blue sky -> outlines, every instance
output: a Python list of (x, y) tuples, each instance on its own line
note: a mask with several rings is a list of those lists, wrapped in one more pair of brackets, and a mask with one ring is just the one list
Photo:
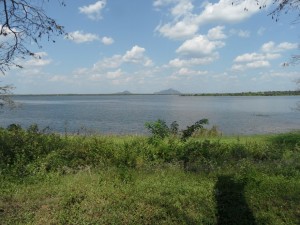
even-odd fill
[[(13, 68), (1, 79), (3, 84), (13, 84), (16, 88), (13, 93), (20, 94), (93, 93), (113, 93), (127, 90), (133, 93), (152, 93), (164, 89), (173, 88), (185, 93), (238, 92), (247, 91), (292, 90), (297, 88), (295, 81), (300, 77), (299, 66), (282, 67), (282, 64), (290, 59), (291, 55), (299, 53), (299, 24), (291, 24), (296, 15), (291, 14), (283, 15), (277, 23), (267, 14), (271, 9), (271, 0), (264, 0), (268, 7), (260, 11), (253, 0), (245, 1), (232, 5), (232, 0), (207, 1), (193, 0), (77, 0), (75, 1), (66, 1), (67, 7), (62, 7), (53, 1), (44, 5), (46, 12), (60, 24), (64, 25), (68, 33), (68, 37), (58, 37), (55, 44), (46, 40), (42, 41), (43, 48), (39, 49), (32, 44), (32, 48), (42, 59), (17, 59), (24, 69)], [(248, 11), (243, 10), (246, 6)]]

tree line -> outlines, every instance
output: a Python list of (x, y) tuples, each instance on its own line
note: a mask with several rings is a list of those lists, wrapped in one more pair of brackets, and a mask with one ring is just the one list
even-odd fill
[(297, 90), (293, 91), (268, 91), (252, 92), (248, 92), (230, 93), (205, 93), (187, 94), (183, 94), (180, 96), (296, 96), (300, 95), (300, 90)]

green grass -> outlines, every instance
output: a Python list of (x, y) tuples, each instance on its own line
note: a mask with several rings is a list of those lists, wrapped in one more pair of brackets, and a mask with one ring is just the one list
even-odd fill
[(164, 139), (150, 139), (144, 136), (64, 136), (44, 133), (33, 127), (26, 131), (18, 128), (0, 130), (0, 224), (202, 224), (300, 224), (300, 132), (244, 137), (194, 137), (184, 141), (172, 136)]

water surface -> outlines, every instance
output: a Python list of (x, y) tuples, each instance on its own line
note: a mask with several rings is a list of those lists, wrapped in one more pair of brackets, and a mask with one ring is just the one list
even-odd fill
[(25, 127), (35, 123), (44, 128), (48, 126), (55, 132), (76, 132), (83, 129), (93, 132), (102, 133), (135, 134), (146, 133), (144, 126), (144, 122), (162, 119), (170, 123), (175, 120), (179, 123), (181, 128), (185, 127), (192, 124), (198, 120), (204, 118), (209, 118), (210, 125), (217, 125), (223, 134), (249, 134), (276, 133), (300, 129), (300, 110), (295, 110), (300, 101), (300, 96), (286, 96), (256, 97), (258, 96), (228, 97), (223, 96), (217, 97), (182, 96), (144, 95), (77, 95), (75, 96), (15, 96), (15, 100), (19, 103), (19, 107), (13, 110), (2, 109), (0, 113), (0, 126), (5, 127), (10, 124), (17, 123)]

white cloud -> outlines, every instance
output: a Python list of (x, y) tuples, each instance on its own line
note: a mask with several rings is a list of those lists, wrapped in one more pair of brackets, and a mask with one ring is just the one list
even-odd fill
[(298, 48), (298, 44), (297, 43), (283, 42), (277, 45), (272, 41), (271, 41), (262, 45), (261, 50), (264, 52), (281, 52)]
[(82, 31), (73, 31), (75, 32), (70, 32), (66, 38), (67, 38), (72, 41), (78, 44), (90, 42), (96, 41), (100, 41), (101, 42), (105, 45), (110, 45), (114, 43), (114, 42), (113, 38), (109, 37), (105, 37), (99, 38), (101, 37), (95, 34), (89, 33), (85, 33)]
[(184, 42), (176, 51), (176, 52), (184, 55), (193, 56), (198, 56), (209, 55), (214, 54), (215, 50), (217, 49), (225, 46), (225, 43), (221, 41), (212, 41), (210, 40), (206, 37), (202, 35), (198, 35), (198, 36)]
[[(228, 23), (239, 22), (244, 20), (250, 17), (254, 14), (260, 11), (259, 7), (257, 6), (256, 1), (249, 0), (236, 2), (236, 4), (232, 4), (232, 0), (220, 0), (215, 3), (206, 2), (202, 3), (202, 10), (199, 14), (194, 12), (194, 6), (191, 0), (156, 0), (153, 5), (156, 7), (160, 7), (168, 5), (175, 5), (170, 9), (172, 17), (170, 21), (165, 23), (160, 24), (155, 30), (165, 37), (172, 39), (179, 39), (190, 38), (195, 35), (198, 31), (200, 26), (208, 23), (217, 22)], [(271, 4), (272, 0), (266, 0), (265, 3), (268, 7)], [(247, 33), (240, 32), (239, 35), (245, 37), (249, 34)]]
[(208, 39), (215, 40), (221, 39), (225, 39), (228, 37), (224, 34), (223, 30), (226, 28), (223, 26), (217, 26), (213, 28), (212, 28), (209, 30), (207, 35)]
[(190, 70), (192, 69), (187, 68), (183, 67), (185, 68), (182, 68), (174, 74), (183, 76), (198, 75), (204, 75), (208, 73), (208, 71)]
[[(206, 2), (208, 3), (204, 5), (204, 9), (202, 12), (197, 18), (199, 24), (205, 24), (209, 22), (214, 22), (218, 21), (225, 22), (239, 22), (243, 20), (248, 18), (254, 14), (260, 11), (259, 7), (257, 5), (256, 1), (248, 0), (250, 1), (242, 1), (235, 3), (237, 4), (232, 4), (233, 0), (220, 0), (220, 1), (216, 3), (212, 3)], [(265, 3), (267, 6), (270, 5), (271, 1), (270, 0), (266, 0)], [(247, 10), (244, 9), (247, 8)]]
[(259, 60), (260, 61), (247, 62), (249, 63), (241, 64), (235, 64), (232, 66), (232, 70), (241, 71), (243, 71), (249, 69), (255, 69), (269, 67), (270, 65), (269, 61)]
[(106, 0), (101, 0), (96, 2), (93, 4), (89, 4), (91, 5), (79, 7), (79, 12), (88, 16), (88, 18), (95, 20), (98, 20), (102, 18), (101, 11), (105, 8), (106, 4)]
[(234, 62), (246, 62), (257, 61), (272, 60), (280, 57), (282, 55), (278, 54), (270, 53), (265, 54), (255, 53), (247, 53), (236, 57), (234, 60)]
[(171, 10), (171, 14), (176, 17), (184, 16), (192, 12), (194, 8), (194, 5), (189, 1), (191, 0), (180, 0)]
[[(145, 55), (146, 49), (139, 46), (135, 45), (130, 50), (126, 51), (126, 53), (122, 55), (117, 54), (110, 57), (105, 58), (95, 63), (91, 69), (82, 68), (79, 70), (75, 71), (75, 74), (77, 74), (81, 76), (84, 74), (88, 75), (91, 74), (104, 74), (106, 73), (108, 69), (115, 69), (122, 66), (123, 64), (130, 63), (141, 65), (145, 67), (149, 67), (153, 65), (153, 63), (151, 59)], [(107, 74), (109, 78), (110, 77), (114, 76), (110, 73), (111, 74)], [(98, 79), (98, 76), (95, 77)]]
[(246, 66), (248, 68), (254, 69), (258, 68), (269, 67), (270, 65), (269, 61), (266, 61), (262, 60), (260, 61), (256, 61), (247, 63)]
[(21, 61), (22, 67), (23, 65), (25, 69), (33, 69), (33, 67), (42, 67), (50, 64), (52, 61), (51, 59), (47, 58), (48, 56), (49, 55), (45, 52), (39, 52), (35, 53), (34, 57), (28, 60), (23, 62), (23, 64)]
[(47, 79), (51, 82), (70, 82), (70, 79), (67, 77), (65, 76), (55, 75), (53, 76), (49, 79)]
[(35, 54), (34, 58), (31, 59), (25, 62), (25, 66), (33, 66), (40, 67), (48, 65), (52, 62), (52, 60), (48, 58), (47, 59), (48, 55), (46, 52), (38, 52), (36, 53)]
[(34, 56), (29, 58), (30, 59), (25, 59), (17, 58), (15, 61), (15, 63), (22, 66), (23, 68), (20, 70), (16, 68), (21, 76), (32, 77), (34, 76), (36, 78), (38, 77), (45, 76), (45, 72), (43, 70), (44, 67), (51, 64), (53, 60), (48, 58), (48, 54), (45, 52), (36, 52)]
[(68, 34), (68, 38), (76, 43), (80, 43), (91, 42), (100, 40), (100, 37), (97, 35), (89, 33), (85, 33), (82, 31), (73, 31), (75, 32), (71, 32)]
[(164, 24), (165, 25), (161, 25), (157, 26), (155, 30), (159, 32), (165, 37), (172, 39), (183, 39), (188, 38), (194, 35), (198, 30), (198, 26), (194, 19), (192, 17), (188, 17), (182, 20)]
[(270, 66), (270, 60), (272, 60), (280, 58), (281, 56), (280, 52), (282, 52), (294, 49), (298, 47), (298, 43), (283, 42), (277, 45), (273, 42), (271, 41), (262, 45), (261, 50), (262, 53), (248, 53), (241, 55), (237, 56), (234, 60), (235, 64), (232, 66), (232, 70), (239, 70), (254, 69), (268, 67)]
[(127, 51), (122, 58), (124, 62), (137, 63), (138, 63), (142, 64), (146, 66), (150, 66), (152, 65), (152, 61), (147, 57), (144, 54), (146, 50), (145, 49), (145, 48), (140, 47), (136, 45), (134, 46), (133, 46), (131, 50)]
[(114, 55), (114, 56), (106, 58), (94, 64), (93, 69), (95, 71), (100, 71), (104, 70), (108, 68), (116, 68), (120, 66), (123, 62), (122, 57), (121, 55)]
[(110, 79), (115, 79), (121, 77), (123, 73), (121, 69), (119, 69), (115, 71), (111, 71), (107, 72), (106, 77)]
[(136, 45), (135, 46), (134, 45), (130, 51), (129, 49), (123, 57), (123, 60), (126, 62), (131, 62), (136, 63), (140, 61), (144, 56), (145, 48), (140, 47)]
[(159, 7), (164, 6), (169, 4), (178, 2), (178, 0), (154, 0), (153, 5), (155, 7)]
[(109, 37), (103, 37), (101, 40), (103, 44), (108, 45), (110, 45), (114, 43), (114, 42), (113, 38)]
[(153, 5), (156, 7), (160, 7), (168, 5), (172, 5), (170, 11), (172, 18), (170, 22), (164, 23), (157, 26), (155, 30), (159, 32), (163, 36), (172, 39), (183, 39), (188, 38), (192, 36), (197, 32), (199, 27), (196, 20), (196, 16), (192, 13), (194, 6), (191, 0), (156, 0)]
[(218, 57), (218, 55), (213, 55), (215, 56), (210, 56), (198, 58), (184, 59), (174, 58), (176, 59), (170, 60), (169, 65), (169, 66), (174, 67), (187, 67), (201, 65), (205, 65), (211, 63), (217, 59)]
[(231, 35), (236, 35), (243, 38), (247, 38), (250, 37), (250, 31), (248, 30), (241, 30), (231, 29), (230, 32)]

